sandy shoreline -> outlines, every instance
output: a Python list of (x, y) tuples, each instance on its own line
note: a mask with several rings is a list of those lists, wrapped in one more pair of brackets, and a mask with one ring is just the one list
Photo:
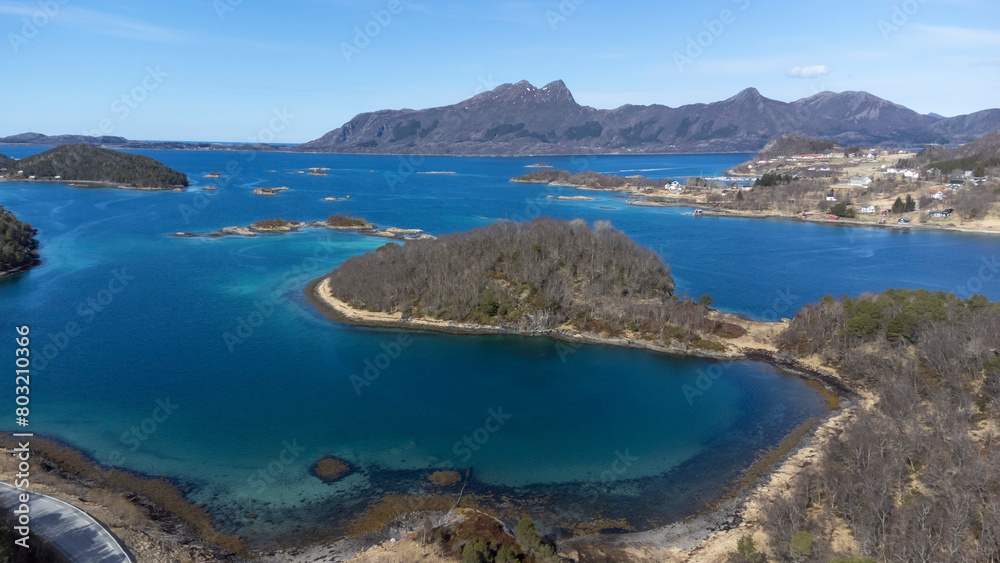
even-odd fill
[[(306, 298), (334, 320), (344, 323), (370, 327), (426, 330), (454, 334), (494, 334), (520, 336), (535, 336), (548, 337), (578, 344), (604, 344), (628, 347), (678, 355), (695, 356), (723, 360), (746, 359), (746, 355), (742, 349), (728, 350), (725, 353), (663, 345), (636, 338), (618, 337), (606, 337), (573, 329), (565, 326), (555, 330), (528, 332), (510, 328), (422, 318), (403, 318), (401, 313), (388, 313), (364, 311), (353, 308), (333, 295), (328, 276), (310, 282), (305, 291)], [(738, 319), (740, 323), (768, 324)], [(726, 316), (736, 320), (736, 316)]]

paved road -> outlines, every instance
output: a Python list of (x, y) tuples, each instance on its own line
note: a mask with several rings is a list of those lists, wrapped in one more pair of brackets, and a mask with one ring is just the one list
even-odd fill
[[(99, 523), (83, 511), (65, 502), (30, 490), (31, 499), (29, 503), (31, 520), (30, 525), (32, 535), (39, 534), (73, 562), (88, 563), (133, 563), (131, 558), (108, 531)], [(4, 482), (0, 482), (0, 502), (7, 510), (13, 510), (18, 502), (18, 495), (24, 491)]]

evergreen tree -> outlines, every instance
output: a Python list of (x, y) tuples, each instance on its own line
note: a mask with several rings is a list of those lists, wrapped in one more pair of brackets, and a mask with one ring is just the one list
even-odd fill
[(891, 208), (892, 214), (899, 214), (904, 213), (906, 209), (903, 200), (899, 197), (897, 197)]

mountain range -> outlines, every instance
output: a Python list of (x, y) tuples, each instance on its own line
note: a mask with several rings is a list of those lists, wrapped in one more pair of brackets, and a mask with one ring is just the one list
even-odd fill
[[(496, 155), (702, 152), (756, 152), (778, 136), (792, 134), (850, 145), (878, 145), (911, 146), (965, 143), (1000, 130), (1000, 108), (947, 118), (934, 114), (923, 114), (865, 92), (824, 92), (788, 103), (764, 97), (751, 87), (724, 101), (686, 105), (674, 108), (663, 105), (628, 105), (606, 110), (580, 105), (561, 79), (538, 88), (525, 81), (503, 85), (452, 105), (425, 109), (384, 110), (362, 113), (317, 139), (285, 150), (340, 153)], [(192, 145), (171, 142), (172, 148), (198, 148), (274, 150), (278, 147), (214, 144)], [(113, 137), (82, 141), (126, 148), (143, 148), (144, 143)], [(25, 139), (23, 135), (0, 139), (0, 144), (41, 144), (45, 139)], [(157, 142), (146, 148), (168, 148)]]

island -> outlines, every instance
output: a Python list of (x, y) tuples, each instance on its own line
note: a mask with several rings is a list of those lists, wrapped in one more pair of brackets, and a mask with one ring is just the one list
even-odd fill
[(291, 221), (278, 218), (264, 220), (253, 223), (246, 227), (236, 226), (225, 227), (213, 232), (200, 234), (180, 231), (168, 236), (179, 238), (219, 238), (229, 236), (254, 237), (260, 234), (279, 234), (295, 232), (308, 228), (322, 228), (338, 231), (354, 231), (369, 236), (406, 240), (431, 240), (437, 238), (419, 229), (409, 229), (392, 227), (380, 228), (365, 219), (351, 216), (347, 214), (331, 215), (328, 219), (321, 221)]
[(257, 195), (272, 196), (276, 196), (280, 194), (280, 192), (289, 190), (288, 187), (283, 186), (281, 187), (272, 187), (254, 188), (253, 193)]
[(541, 218), (526, 223), (498, 222), (476, 230), (398, 245), (391, 243), (369, 253), (346, 260), (336, 270), (310, 285), (311, 297), (336, 319), (361, 325), (409, 327), (450, 332), (479, 332), (547, 335), (574, 341), (604, 342), (712, 357), (740, 357), (743, 353), (733, 342), (768, 325), (709, 310), (710, 297), (704, 295), (699, 302), (678, 298), (669, 269), (658, 255), (640, 246), (603, 220), (592, 226), (582, 220), (565, 221)]
[(147, 156), (101, 148), (82, 143), (70, 145), (63, 145), (19, 160), (7, 159), (0, 175), (9, 180), (27, 181), (40, 180), (97, 184), (125, 189), (148, 190), (179, 190), (189, 186), (189, 180), (185, 174), (172, 169)]
[(592, 197), (582, 196), (558, 196), (548, 195), (546, 199), (551, 199), (565, 201), (594, 201), (597, 199)]
[(672, 179), (651, 179), (640, 176), (633, 176), (626, 178), (589, 171), (574, 173), (563, 170), (535, 170), (527, 174), (511, 179), (511, 182), (541, 184), (570, 187), (588, 190), (627, 190), (631, 189), (640, 190), (659, 188), (671, 183)]
[(18, 220), (13, 213), (0, 206), (0, 279), (16, 275), (41, 264), (38, 251), (39, 242), (35, 237), (37, 231), (31, 225)]

